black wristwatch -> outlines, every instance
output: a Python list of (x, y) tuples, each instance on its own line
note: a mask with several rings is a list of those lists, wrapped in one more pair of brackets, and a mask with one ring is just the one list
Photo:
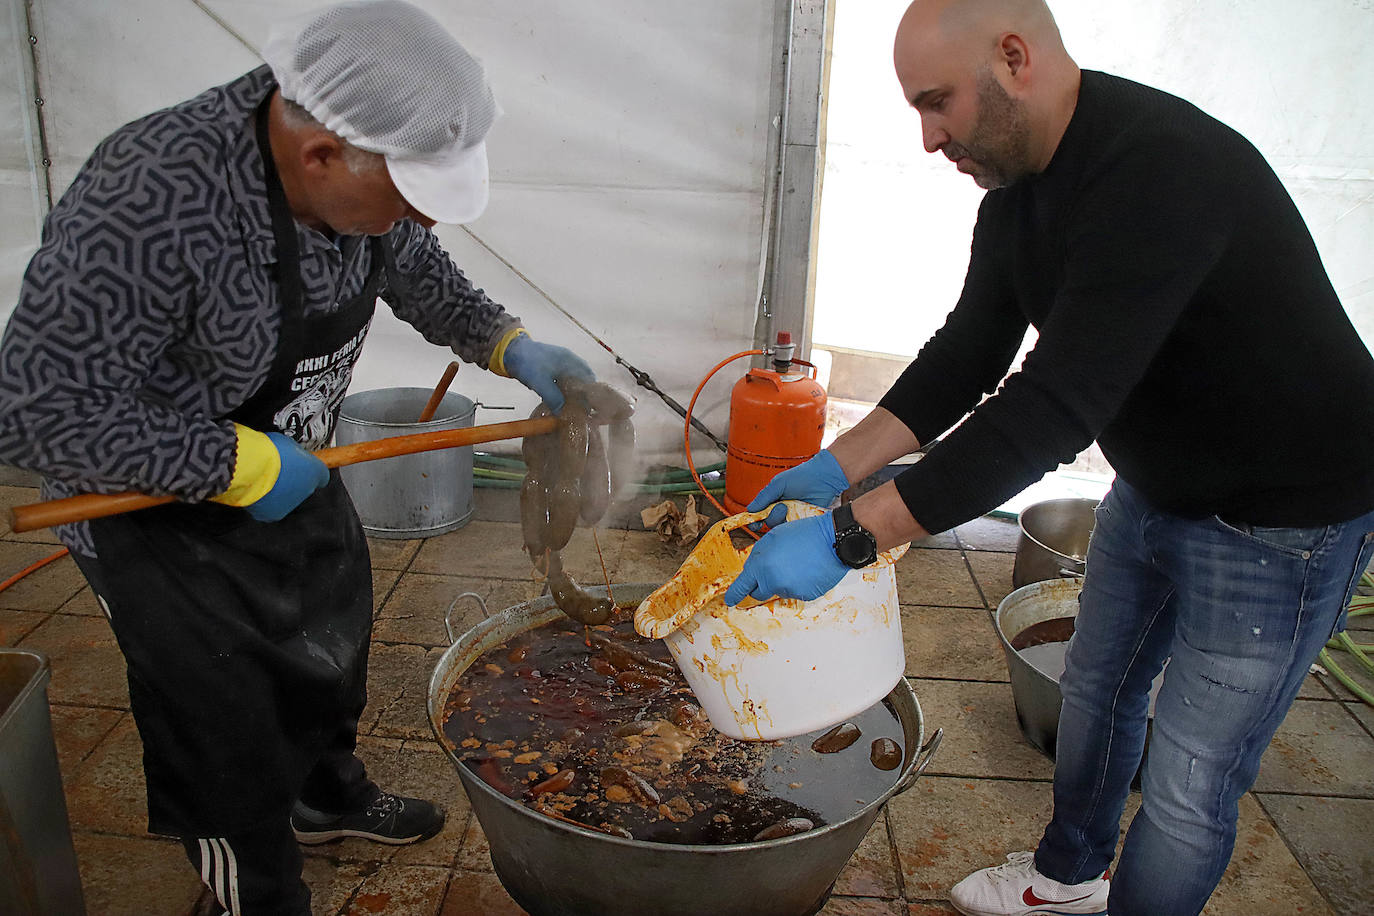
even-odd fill
[(876, 540), (872, 534), (855, 521), (851, 505), (845, 502), (833, 511), (833, 520), (835, 531), (834, 548), (839, 559), (848, 566), (855, 569), (863, 568), (873, 563), (877, 558)]

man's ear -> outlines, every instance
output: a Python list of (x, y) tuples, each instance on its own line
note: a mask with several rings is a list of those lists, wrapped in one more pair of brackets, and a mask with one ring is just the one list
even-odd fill
[(997, 60), (1007, 71), (1012, 80), (1019, 85), (1024, 85), (1029, 77), (1029, 69), (1031, 62), (1031, 51), (1026, 41), (1017, 33), (1006, 33), (1000, 38), (997, 49)]
[(302, 143), (299, 149), (300, 162), (303, 174), (312, 178), (321, 178), (335, 166), (342, 164), (344, 150), (339, 139), (327, 133), (319, 132), (311, 136)]

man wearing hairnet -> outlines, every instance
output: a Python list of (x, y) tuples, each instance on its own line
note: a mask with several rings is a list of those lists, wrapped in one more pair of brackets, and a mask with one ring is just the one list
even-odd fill
[(221, 912), (299, 916), (311, 912), (297, 845), (353, 836), (399, 845), (431, 837), (443, 826), (444, 813), (429, 802), (387, 794), (368, 778), (354, 751), (365, 686), (373, 598), (366, 540), (340, 478), (310, 453), (328, 442), (378, 296), (433, 343), (529, 387), (558, 410), (557, 379), (593, 377), (585, 362), (563, 348), (540, 344), (456, 268), (429, 229), (435, 224), (473, 221), (488, 202), (485, 136), (499, 111), (480, 64), (431, 17), (402, 2), (380, 0), (331, 6), (276, 28), (263, 52), (268, 64), (197, 97), (124, 126), (101, 143), (52, 212), (0, 347), (0, 460), (44, 474), (44, 497), (131, 490), (179, 497), (172, 505), (65, 527), (59, 532), (104, 607), (128, 664), (130, 701), (143, 740), (150, 830), (179, 837)]

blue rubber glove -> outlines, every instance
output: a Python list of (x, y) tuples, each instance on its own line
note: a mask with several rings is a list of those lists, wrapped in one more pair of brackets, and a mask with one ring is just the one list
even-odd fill
[(821, 450), (818, 454), (798, 465), (783, 471), (773, 477), (749, 504), (746, 511), (756, 512), (773, 503), (786, 499), (801, 500), (826, 509), (834, 499), (850, 485), (838, 462), (828, 450)]
[(834, 550), (835, 535), (832, 514), (827, 512), (821, 515), (799, 519), (774, 527), (753, 546), (741, 572), (724, 595), (724, 603), (733, 607), (747, 596), (763, 601), (775, 596), (811, 601), (830, 591), (851, 569), (840, 561)]
[(257, 521), (274, 522), (282, 519), (314, 492), (329, 483), (330, 469), (318, 458), (289, 437), (280, 433), (273, 432), (266, 435), (277, 449), (280, 459), (280, 471), (270, 490), (261, 498), (245, 507), (249, 514)]
[(506, 373), (534, 391), (555, 414), (560, 412), (565, 398), (557, 385), (559, 379), (571, 378), (589, 382), (595, 381), (595, 375), (587, 363), (570, 350), (560, 346), (540, 343), (522, 334), (509, 343), (502, 358)]

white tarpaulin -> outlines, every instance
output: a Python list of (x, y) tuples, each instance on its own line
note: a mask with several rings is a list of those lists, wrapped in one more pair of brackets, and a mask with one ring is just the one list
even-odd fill
[[(439, 236), (471, 279), (525, 321), (534, 337), (574, 348), (609, 382), (634, 389), (630, 376), (535, 291), (536, 286), (684, 404), (702, 375), (721, 358), (749, 346), (754, 327), (768, 170), (775, 2), (708, 0), (684, 5), (617, 0), (572, 4), (543, 0), (418, 0), (484, 62), (504, 113), (488, 138), (493, 188), (489, 210), (468, 228), (440, 227)], [(315, 2), (232, 0), (29, 0), (55, 197), (60, 195), (95, 144), (119, 124), (251, 70), (271, 19), (321, 5)], [(380, 308), (351, 389), (433, 385), (453, 356)], [(23, 136), (4, 136), (4, 254), (0, 321), (11, 309), (20, 273), (37, 240), (31, 164)], [(643, 388), (638, 427), (647, 450), (680, 461), (682, 420)], [(518, 384), (465, 365), (452, 389), (486, 404), (515, 406), (522, 417), (536, 400)], [(747, 367), (720, 374), (698, 404), (704, 419), (723, 436), (729, 386)], [(22, 0), (4, 0), (11, 31), (3, 36), (5, 66), (28, 54)], [(33, 122), (17, 64), (2, 77), (10, 125)], [(511, 419), (512, 413), (478, 411), (477, 423)], [(702, 462), (716, 454), (703, 439)], [(12, 207), (15, 187), (29, 196)]]
[[(418, 0), (485, 60), (505, 114), (491, 135), (492, 206), (469, 230), (441, 227), (440, 236), (469, 277), (525, 320), (535, 336), (578, 349), (603, 378), (631, 389), (629, 375), (547, 302), (540, 289), (683, 403), (708, 367), (752, 342), (769, 174), (775, 19), (788, 5), (767, 0), (707, 0), (689, 5), (612, 0), (570, 5), (546, 0)], [(1374, 29), (1371, 0), (1164, 1), (1131, 5), (1052, 0), (1069, 49), (1082, 64), (1141, 80), (1189, 98), (1249, 136), (1273, 163), (1307, 217), (1332, 277), (1366, 342), (1374, 339), (1372, 123), (1360, 50)], [(270, 19), (317, 5), (303, 0), (0, 0), (0, 109), (7, 115), (0, 148), (0, 319), (7, 315), (36, 240), (48, 186), (59, 196), (96, 142), (124, 122), (253, 68)], [(918, 118), (903, 102), (891, 68), (891, 32), (907, 0), (837, 0), (813, 340), (854, 349), (912, 354), (945, 317), (962, 279), (978, 189), (921, 149)], [(432, 385), (451, 357), (381, 309), (353, 388)], [(680, 419), (648, 393), (638, 388), (640, 428), (649, 451), (680, 462)], [(454, 389), (483, 403), (529, 410), (534, 396), (470, 365), (460, 373)], [(729, 387), (745, 369), (741, 361), (718, 374), (696, 409), (722, 435)], [(36, 58), (46, 144), (41, 148), (27, 65)], [(704, 439), (696, 439), (699, 461), (717, 456)], [(481, 411), (478, 423), (513, 416)], [(50, 173), (40, 163), (44, 148), (54, 161)]]
[[(1374, 4), (1367, 0), (1256, 0), (1244, 4), (1214, 0), (1103, 4), (1094, 0), (1049, 0), (1069, 52), (1082, 67), (1118, 74), (1181, 96), (1238, 130), (1261, 150), (1293, 196), (1309, 226), (1337, 290), (1367, 345), (1374, 345), (1374, 112), (1366, 101), (1372, 80), (1363, 53), (1374, 32)], [(913, 356), (944, 320), (962, 287), (976, 209), (984, 193), (940, 156), (924, 152), (918, 114), (908, 106), (894, 75), (891, 52), (895, 28), (910, 0), (868, 0), (836, 5), (827, 128), (826, 163), (820, 217), (813, 339), (817, 345)]]

